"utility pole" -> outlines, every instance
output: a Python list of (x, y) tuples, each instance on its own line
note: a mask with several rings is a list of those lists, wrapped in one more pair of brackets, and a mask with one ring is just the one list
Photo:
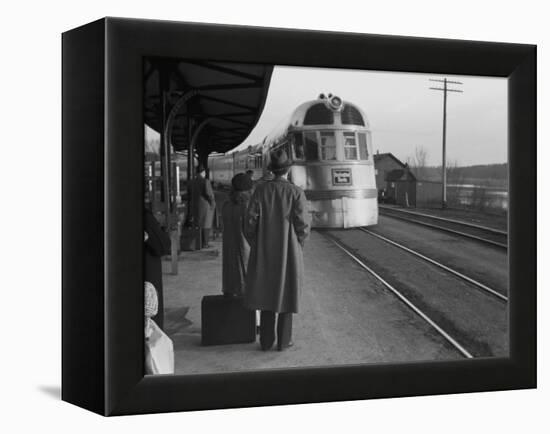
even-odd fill
[(443, 91), (443, 122), (442, 145), (442, 209), (445, 209), (447, 206), (447, 196), (446, 192), (447, 188), (446, 157), (446, 128), (447, 106), (447, 92), (458, 92), (462, 93), (464, 91), (457, 89), (452, 89), (448, 88), (448, 84), (462, 85), (463, 83), (456, 81), (452, 81), (445, 78), (443, 80), (439, 79), (429, 79), (429, 81), (439, 82), (443, 83), (443, 87), (430, 87), (431, 90)]

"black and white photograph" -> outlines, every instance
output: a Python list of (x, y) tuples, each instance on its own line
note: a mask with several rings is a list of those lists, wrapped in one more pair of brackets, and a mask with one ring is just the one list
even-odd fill
[(207, 60), (149, 57), (143, 58), (143, 85), (145, 369), (148, 375), (169, 374), (185, 375), (351, 365), (445, 361), (486, 358), (505, 358), (509, 356), (508, 171), (508, 87), (506, 78), (237, 63)]
[(373, 432), (406, 434), (531, 433), (545, 432), (550, 386), (548, 371), (550, 318), (547, 291), (550, 236), (547, 165), (550, 160), (548, 85), (548, 17), (542, 2), (439, 2), (432, 0), (374, 2), (209, 0), (199, 2), (104, 0), (85, 2), (27, 0), (2, 3), (3, 246), (2, 432), (264, 434)]

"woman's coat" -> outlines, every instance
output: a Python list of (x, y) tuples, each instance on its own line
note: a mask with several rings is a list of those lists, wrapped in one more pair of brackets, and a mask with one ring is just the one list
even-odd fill
[(222, 277), (222, 291), (225, 294), (238, 295), (244, 295), (246, 271), (249, 258), (250, 248), (249, 244), (244, 234), (244, 226), (247, 208), (250, 197), (250, 192), (232, 192), (229, 200), (225, 202), (222, 209), (223, 231), (223, 254)]
[(251, 249), (246, 278), (245, 303), (249, 308), (277, 312), (298, 312), (299, 297), (303, 283), (304, 269), (302, 248), (310, 230), (310, 218), (307, 208), (307, 202), (303, 190), (282, 178), (277, 178), (271, 181), (259, 183), (256, 187), (248, 208), (245, 226), (245, 233), (251, 245)]

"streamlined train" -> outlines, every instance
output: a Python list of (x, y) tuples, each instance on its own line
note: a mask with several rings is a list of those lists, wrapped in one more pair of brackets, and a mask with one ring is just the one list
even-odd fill
[(344, 228), (373, 225), (377, 224), (378, 216), (377, 191), (375, 181), (372, 139), (369, 123), (366, 116), (359, 107), (332, 94), (321, 94), (318, 99), (306, 102), (297, 107), (290, 116), (282, 124), (255, 146), (221, 155), (210, 156), (208, 161), (209, 175), (213, 183), (228, 186), (234, 174), (252, 169), (254, 180), (266, 176), (270, 151), (283, 147), (294, 164), (290, 169), (289, 180), (304, 190), (309, 203), (313, 227)]
[(371, 131), (367, 118), (361, 109), (337, 96), (321, 94), (318, 99), (306, 102), (297, 107), (289, 117), (260, 143), (242, 150), (210, 157), (208, 163), (211, 181), (216, 184), (229, 185), (234, 174), (252, 169), (254, 180), (266, 176), (270, 151), (283, 147), (294, 163), (290, 170), (289, 179), (304, 190), (309, 203), (313, 227), (346, 228), (375, 225), (378, 220), (378, 207)]

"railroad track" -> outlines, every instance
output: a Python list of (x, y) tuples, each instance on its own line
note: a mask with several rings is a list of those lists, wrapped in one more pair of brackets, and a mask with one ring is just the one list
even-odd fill
[[(448, 343), (465, 358), (474, 358), (474, 351), (467, 349), (465, 344), (460, 342), (461, 338), (453, 337), (452, 327), (445, 326), (440, 323), (424, 308), (418, 305), (414, 298), (405, 294), (407, 292), (397, 288), (396, 285), (392, 285), (382, 274), (377, 272), (362, 259), (360, 255), (354, 252), (354, 250), (336, 236), (328, 231), (319, 231), (328, 240), (380, 283), (432, 328)], [(503, 306), (507, 305), (508, 297), (482, 283), (444, 265), (435, 260), (398, 243), (364, 228), (356, 228), (360, 231), (383, 241), (418, 258), (435, 266), (462, 280), (489, 295), (494, 299), (503, 302)]]
[(381, 206), (380, 205), (379, 210), (381, 215), (406, 221), (464, 237), (505, 249), (508, 249), (508, 239), (507, 232), (492, 228), (467, 222), (430, 215), (422, 213)]
[(441, 263), (399, 243), (360, 226), (359, 230), (372, 236), (382, 240), (389, 244), (407, 252), (437, 267), (442, 269), (467, 282), (475, 286), (481, 290), (499, 299), (508, 302), (508, 297), (500, 292), (472, 278)]

